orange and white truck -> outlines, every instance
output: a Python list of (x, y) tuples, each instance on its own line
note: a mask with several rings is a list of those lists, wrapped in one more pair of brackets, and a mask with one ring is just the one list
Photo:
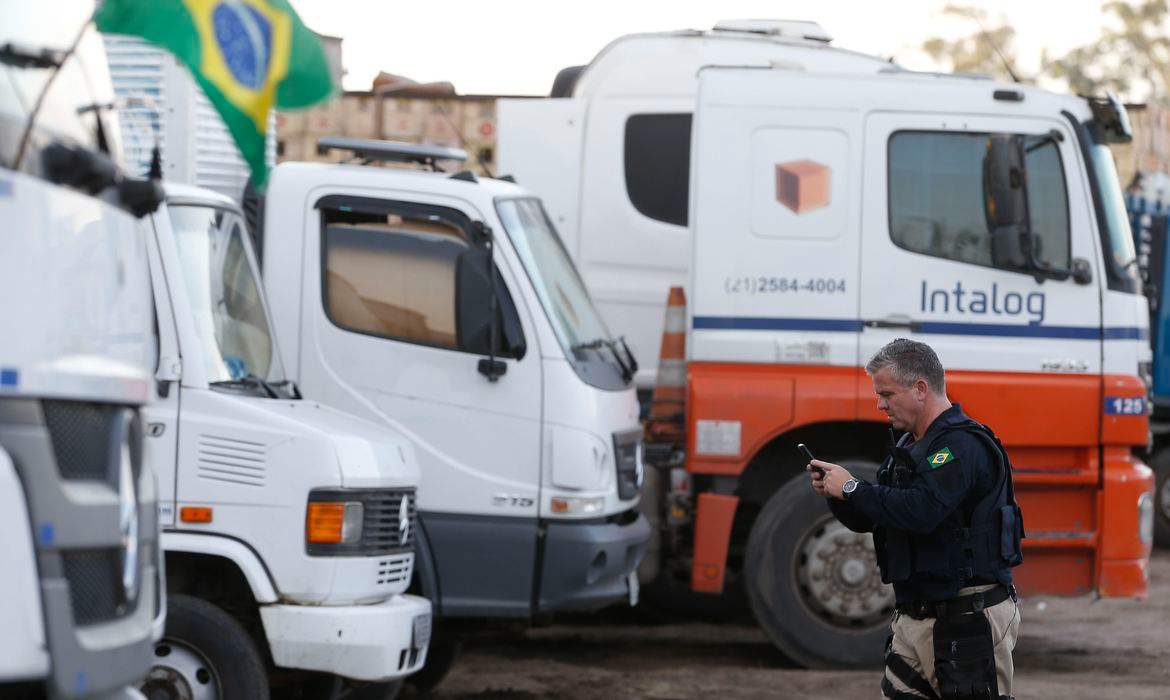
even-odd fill
[(1000, 434), (1011, 455), (1026, 528), (1025, 562), (1015, 575), (1023, 593), (1145, 597), (1153, 521), (1152, 472), (1134, 453), (1148, 443), (1149, 330), (1122, 198), (1107, 143), (1130, 135), (1124, 108), (1114, 100), (1076, 98), (978, 76), (923, 74), (880, 59), (834, 48), (824, 30), (811, 22), (722, 22), (712, 31), (633, 35), (617, 39), (585, 67), (561, 73), (555, 99), (502, 101), (499, 111), (501, 170), (540, 193), (609, 326), (627, 337), (643, 365), (654, 368), (668, 287), (685, 286), (690, 301), (681, 325), (686, 364), (659, 365), (658, 376), (684, 390), (685, 418), (676, 443), (657, 450), (670, 476), (642, 500), (657, 524), (659, 579), (710, 594), (743, 587), (759, 625), (782, 651), (805, 666), (869, 665), (880, 652), (894, 600), (874, 566), (871, 540), (838, 526), (808, 484), (796, 443), (862, 474), (876, 470), (891, 437), (862, 366), (879, 347), (902, 335), (934, 346), (948, 372), (949, 397)]

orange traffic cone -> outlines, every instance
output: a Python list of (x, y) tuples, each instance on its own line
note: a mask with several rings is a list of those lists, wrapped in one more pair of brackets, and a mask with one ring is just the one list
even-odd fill
[(685, 357), (686, 305), (684, 289), (680, 287), (671, 287), (668, 298), (656, 382), (652, 395), (650, 411), (645, 433), (646, 442), (682, 442), (685, 435), (686, 363)]

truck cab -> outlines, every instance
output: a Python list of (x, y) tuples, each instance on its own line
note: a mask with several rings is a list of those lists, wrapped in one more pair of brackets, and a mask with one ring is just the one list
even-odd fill
[(185, 688), (233, 690), (245, 697), (266, 697), (270, 687), (293, 684), (392, 687), (425, 664), (432, 612), (427, 600), (406, 594), (415, 560), (418, 469), (413, 446), (403, 435), (305, 398), (284, 370), (242, 212), (229, 197), (196, 187), (168, 183), (166, 204), (153, 216), (148, 258), (156, 302), (159, 348), (155, 379), (160, 399), (145, 410), (145, 459), (158, 473), (163, 548), (167, 562), (170, 617), (162, 640), (155, 647), (155, 663), (141, 688), (145, 695), (179, 693)]
[(165, 612), (159, 554), (156, 479), (142, 455), (142, 407), (152, 396), (151, 368), (154, 343), (143, 217), (162, 200), (156, 184), (127, 177), (120, 162), (116, 114), (107, 109), (113, 95), (100, 39), (89, 23), (94, 4), (82, 1), (6, 9), (0, 36), (0, 211), (5, 223), (0, 242), (0, 476), (0, 629), (0, 697), (136, 698), (131, 686), (149, 670), (153, 640), (161, 633)]
[[(636, 569), (648, 543), (648, 525), (636, 509), (642, 477), (640, 435), (631, 356), (604, 324), (538, 198), (510, 182), (458, 174), (373, 166), (284, 163), (274, 168), (263, 205), (264, 272), (277, 334), (285, 349), (289, 373), (306, 392), (323, 402), (389, 426), (411, 438), (420, 464), (418, 586), (446, 620), (529, 619), (540, 614), (569, 610), (594, 610), (618, 601), (637, 600)], [(345, 139), (322, 140), (322, 147), (347, 150), (367, 161), (457, 162), (466, 155), (454, 150)]]
[(898, 336), (930, 343), (943, 361), (950, 399), (998, 433), (1010, 454), (1028, 536), (1017, 582), (1026, 593), (1143, 597), (1153, 524), (1152, 473), (1139, 456), (1147, 441), (1148, 322), (1109, 142), (1129, 137), (1125, 109), (1114, 100), (1071, 97), (979, 76), (915, 73), (883, 60), (832, 47), (826, 32), (810, 22), (722, 22), (710, 31), (632, 35), (616, 40), (571, 80), (559, 99), (503, 102), (500, 109), (500, 164), (549, 199), (554, 220), (565, 219), (570, 245), (593, 293), (608, 300), (607, 321), (636, 336), (638, 348), (657, 347), (647, 328), (662, 329), (662, 304), (671, 285), (686, 286), (686, 410), (681, 441), (659, 451), (673, 476), (647, 510), (663, 522), (663, 577), (701, 594), (743, 589), (758, 622), (778, 649), (811, 668), (875, 663), (892, 611), (893, 593), (879, 578), (869, 537), (844, 531), (809, 487), (798, 443), (870, 480), (892, 440), (863, 368), (875, 351)]

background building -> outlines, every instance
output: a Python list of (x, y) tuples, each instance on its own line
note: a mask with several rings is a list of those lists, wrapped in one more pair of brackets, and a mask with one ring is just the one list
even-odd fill
[(317, 153), (318, 138), (332, 135), (430, 144), (465, 149), (470, 159), (465, 168), (480, 174), (494, 174), (496, 139), (496, 102), (500, 95), (459, 95), (450, 83), (419, 84), (400, 76), (382, 73), (369, 91), (347, 91), (331, 102), (305, 112), (279, 113), (277, 117), (277, 160), (339, 161), (344, 153)]

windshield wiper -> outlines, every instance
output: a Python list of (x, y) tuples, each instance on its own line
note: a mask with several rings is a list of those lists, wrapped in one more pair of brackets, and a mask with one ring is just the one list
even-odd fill
[(270, 383), (271, 386), (284, 388), (285, 387), (290, 387), (290, 393), (292, 398), (299, 400), (303, 399), (303, 396), (297, 384), (290, 379), (286, 379), (279, 381)]
[(590, 349), (595, 350), (606, 346), (610, 342), (603, 338), (600, 337), (590, 341), (577, 343), (571, 346), (570, 350), (575, 352), (576, 351)]
[(249, 374), (235, 379), (215, 381), (210, 383), (211, 386), (236, 387), (258, 388), (262, 390), (267, 394), (269, 398), (281, 398), (279, 394), (274, 387), (265, 380), (253, 374)]
[(631, 367), (631, 373), (637, 373), (639, 366), (635, 357), (630, 350), (623, 335), (619, 337), (618, 342), (620, 342), (628, 360), (628, 362)]
[[(623, 381), (628, 382), (633, 378), (635, 369), (622, 358), (617, 349), (617, 341), (607, 341), (606, 345), (612, 354), (622, 373)], [(627, 355), (627, 359), (631, 359), (630, 356)], [(621, 341), (624, 343), (624, 339)]]
[[(591, 341), (574, 344), (570, 349), (574, 352), (587, 349), (596, 350), (603, 348), (608, 349), (612, 355), (622, 374), (624, 381), (630, 381), (637, 370), (637, 365), (636, 361), (626, 345), (623, 336), (617, 340), (612, 340), (600, 337)], [(619, 341), (625, 353), (625, 360), (617, 349)]]

